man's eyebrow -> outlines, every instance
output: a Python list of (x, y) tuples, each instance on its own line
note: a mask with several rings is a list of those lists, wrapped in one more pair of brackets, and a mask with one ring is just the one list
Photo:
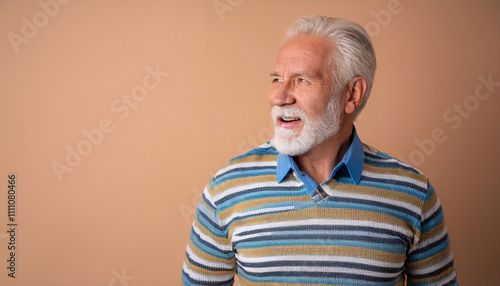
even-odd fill
[[(307, 72), (303, 71), (304, 72), (297, 72), (292, 74), (291, 77), (295, 77), (299, 76), (299, 77), (303, 76), (312, 78), (317, 76), (315, 76)], [(280, 77), (280, 74), (276, 72), (273, 72), (269, 75), (272, 77)]]
[(304, 72), (298, 72), (293, 74), (294, 77), (298, 76), (301, 77), (307, 77), (311, 78), (316, 77), (312, 74), (311, 74), (308, 72), (302, 71)]

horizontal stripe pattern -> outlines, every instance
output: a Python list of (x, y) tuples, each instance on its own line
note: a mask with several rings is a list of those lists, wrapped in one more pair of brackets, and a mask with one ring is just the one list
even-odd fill
[(239, 275), (240, 285), (403, 285), (406, 276), (408, 285), (458, 285), (448, 235), (440, 202), (434, 190), (420, 171), (369, 146), (364, 146), (364, 167), (359, 184), (355, 184), (344, 165), (332, 180), (324, 183), (312, 194), (308, 194), (303, 184), (292, 171), (278, 184), (276, 176), (276, 164), (278, 152), (267, 143), (258, 148), (233, 159), (215, 175), (204, 191), (197, 210), (197, 216), (193, 225), (183, 267), (183, 285), (232, 285), (234, 275)]

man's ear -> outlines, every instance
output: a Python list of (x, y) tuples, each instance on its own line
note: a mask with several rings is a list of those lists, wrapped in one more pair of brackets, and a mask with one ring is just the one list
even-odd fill
[(367, 84), (365, 78), (361, 76), (357, 76), (348, 84), (346, 92), (345, 106), (344, 110), (346, 114), (351, 114), (360, 106), (363, 99), (365, 95), (367, 88)]

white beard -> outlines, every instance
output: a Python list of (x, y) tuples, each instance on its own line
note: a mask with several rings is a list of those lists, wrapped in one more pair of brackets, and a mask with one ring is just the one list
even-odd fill
[[(274, 106), (271, 111), (271, 115), (275, 125), (275, 129), (274, 136), (271, 143), (280, 153), (291, 156), (295, 156), (304, 154), (317, 145), (321, 143), (326, 139), (337, 133), (340, 129), (343, 116), (342, 112), (343, 108), (341, 104), (341, 97), (337, 95), (333, 95), (330, 100), (323, 114), (318, 118), (310, 119), (303, 110), (297, 108), (285, 106)], [(303, 124), (302, 130), (298, 131), (280, 127), (279, 124), (280, 117), (299, 117)]]

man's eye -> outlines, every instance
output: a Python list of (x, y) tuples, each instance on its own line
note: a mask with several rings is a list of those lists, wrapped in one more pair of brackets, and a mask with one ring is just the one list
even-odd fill
[(282, 82), (282, 80), (278, 78), (273, 78), (272, 81), (272, 83), (275, 83)]

